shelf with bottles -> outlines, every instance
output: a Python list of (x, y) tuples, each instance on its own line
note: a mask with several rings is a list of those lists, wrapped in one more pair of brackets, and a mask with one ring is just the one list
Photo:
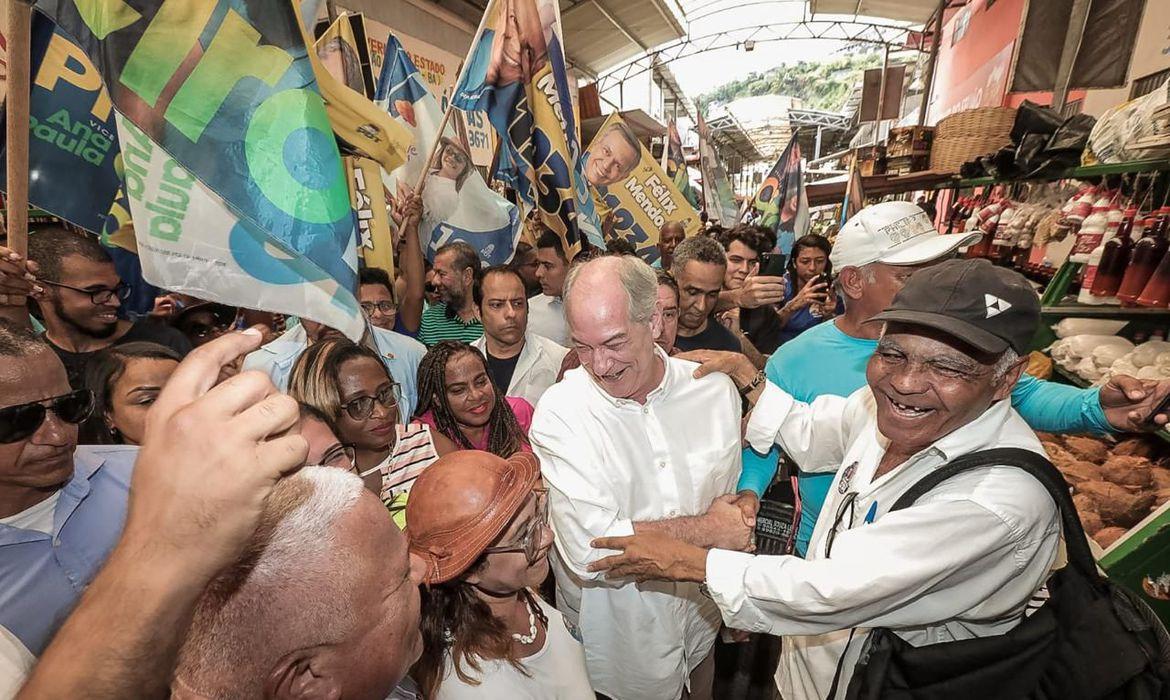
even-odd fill
[(1028, 177), (1012, 178), (995, 178), (991, 177), (970, 179), (954, 179), (949, 184), (939, 183), (938, 188), (954, 187), (959, 188), (970, 188), (1018, 182), (1054, 181), (1068, 179), (1088, 179), (1116, 175), (1170, 171), (1170, 160), (1162, 159), (1136, 161), (1113, 164), (1101, 164), (1070, 169)]
[(1047, 316), (1126, 319), (1148, 317), (1163, 318), (1170, 321), (1170, 309), (1139, 307), (1126, 307), (1115, 305), (1089, 305), (1077, 303), (1074, 297), (1066, 297), (1055, 304), (1042, 306), (1040, 314)]

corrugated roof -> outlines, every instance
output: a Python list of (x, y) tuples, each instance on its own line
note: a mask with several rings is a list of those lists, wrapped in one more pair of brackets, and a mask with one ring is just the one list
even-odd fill
[(939, 0), (808, 0), (812, 14), (846, 15), (886, 19), (924, 25), (939, 6)]

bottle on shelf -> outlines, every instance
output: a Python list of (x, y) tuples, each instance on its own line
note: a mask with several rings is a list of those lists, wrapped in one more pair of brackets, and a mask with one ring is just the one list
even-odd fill
[(1132, 233), (1137, 215), (1137, 209), (1132, 206), (1126, 209), (1114, 237), (1109, 237), (1108, 231), (1094, 279), (1091, 284), (1091, 293), (1093, 297), (1109, 299), (1109, 303), (1120, 303), (1116, 297), (1133, 251)]
[(1088, 305), (1102, 305), (1119, 303), (1115, 296), (1101, 294), (1093, 294), (1092, 290), (1096, 284), (1107, 245), (1114, 242), (1120, 231), (1121, 219), (1117, 218), (1108, 222), (1101, 242), (1093, 249), (1088, 258), (1080, 291), (1077, 299), (1078, 303)]
[(1109, 201), (1102, 196), (1094, 206), (1090, 215), (1085, 218), (1077, 232), (1075, 242), (1069, 256), (1069, 261), (1076, 263), (1087, 263), (1092, 252), (1103, 240), (1108, 222)]
[(1143, 237), (1135, 243), (1130, 262), (1117, 293), (1119, 299), (1123, 305), (1135, 305), (1170, 246), (1166, 236), (1166, 228), (1170, 221), (1170, 207), (1162, 207), (1155, 217), (1148, 218), (1145, 223)]

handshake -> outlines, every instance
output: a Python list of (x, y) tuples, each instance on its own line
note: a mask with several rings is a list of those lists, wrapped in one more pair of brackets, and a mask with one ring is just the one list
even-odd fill
[(711, 504), (705, 514), (699, 517), (702, 523), (698, 530), (695, 544), (709, 549), (714, 548), (750, 552), (755, 551), (755, 541), (754, 532), (759, 504), (759, 498), (751, 491), (744, 491), (737, 494), (730, 494), (718, 497)]

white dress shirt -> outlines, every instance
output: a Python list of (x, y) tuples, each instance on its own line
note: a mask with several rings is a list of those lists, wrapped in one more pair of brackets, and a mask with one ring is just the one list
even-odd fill
[(741, 469), (740, 398), (732, 382), (722, 374), (693, 379), (694, 363), (671, 358), (656, 350), (666, 369), (661, 384), (649, 394), (645, 403), (615, 399), (599, 388), (583, 368), (571, 370), (544, 394), (529, 430), (533, 449), (540, 460), (545, 483), (550, 489), (550, 519), (555, 534), (558, 607), (581, 631), (593, 689), (617, 700), (657, 700), (679, 698), (691, 671), (710, 654), (721, 620), (714, 603), (692, 583), (612, 581), (585, 570), (588, 564), (615, 552), (591, 549), (590, 542), (596, 537), (633, 535), (635, 523), (703, 514), (715, 498), (733, 492)]
[(568, 347), (570, 343), (570, 332), (565, 317), (563, 298), (540, 294), (528, 300), (529, 306), (528, 323), (527, 332), (543, 336), (564, 347)]
[(6, 700), (14, 697), (24, 684), (30, 674), (35, 663), (35, 659), (18, 638), (1, 625), (0, 627), (0, 699)]
[[(557, 379), (563, 358), (568, 352), (567, 348), (543, 336), (530, 332), (525, 335), (524, 343), (518, 358), (508, 387), (504, 393), (508, 396), (523, 398), (535, 407), (543, 394)], [(486, 334), (471, 344), (487, 355)]]
[[(843, 698), (869, 627), (889, 627), (914, 646), (1003, 634), (1020, 622), (1029, 599), (1045, 581), (1058, 551), (1060, 528), (1057, 507), (1041, 484), (1019, 468), (1004, 466), (973, 470), (943, 482), (906, 509), (886, 514), (897, 498), (925, 475), (960, 456), (986, 449), (1014, 446), (1044, 455), (1036, 436), (1006, 401), (999, 401), (978, 418), (956, 430), (878, 479), (873, 476), (889, 442), (877, 430), (874, 395), (867, 386), (846, 398), (823, 395), (811, 404), (797, 402), (779, 387), (769, 383), (750, 419), (746, 436), (754, 449), (764, 452), (775, 442), (806, 471), (838, 471), (811, 539), (807, 558), (767, 556), (712, 550), (707, 559), (707, 584), (729, 627), (786, 636), (776, 677), (783, 698), (826, 698), (840, 657), (846, 654), (837, 696)], [(830, 557), (826, 557), (826, 541), (836, 528)], [(859, 628), (851, 644), (847, 642), (850, 628)], [(844, 501), (856, 492), (851, 506)]]

